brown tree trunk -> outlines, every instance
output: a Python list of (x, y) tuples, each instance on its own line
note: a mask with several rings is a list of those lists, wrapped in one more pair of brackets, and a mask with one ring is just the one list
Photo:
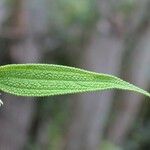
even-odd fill
[[(125, 55), (123, 55), (123, 58), (122, 69), (121, 73), (124, 79), (129, 80), (132, 82), (145, 89), (147, 88), (149, 83), (148, 82), (149, 77), (148, 74), (149, 68), (148, 70), (148, 65), (150, 62), (150, 58), (149, 51), (150, 47), (149, 42), (150, 35), (149, 20), (149, 15), (150, 1), (146, 0), (144, 1), (139, 1), (140, 6), (138, 10), (133, 17), (132, 24), (130, 30), (127, 35), (127, 41), (125, 41)], [(117, 144), (123, 144), (131, 128), (133, 123), (136, 118), (138, 113), (140, 110), (142, 103), (142, 95), (132, 94), (123, 94), (121, 100), (121, 106), (122, 106), (119, 110), (117, 114), (116, 118), (114, 122), (110, 128), (108, 134), (108, 139), (113, 142)]]
[[(35, 108), (35, 101), (33, 101), (33, 98), (19, 97), (8, 95), (7, 94), (3, 96), (4, 104), (3, 108), (1, 110), (2, 112), (0, 116), (0, 136), (0, 149), (3, 150), (22, 150), (25, 145), (28, 139), (28, 133), (31, 126), (32, 120), (34, 114)], [(11, 60), (14, 63), (20, 63), (37, 62), (40, 58), (38, 50), (30, 35), (27, 36), (28, 28), (26, 11), (25, 10), (25, 1), (23, 0), (16, 0), (15, 3), (15, 8), (13, 12), (12, 13), (12, 20), (10, 29), (11, 37), (14, 37), (11, 42), (10, 44), (10, 48), (9, 52)]]
[[(118, 113), (113, 125), (111, 127), (109, 132), (109, 136), (108, 136), (111, 141), (117, 144), (122, 144), (125, 140), (132, 126), (132, 125), (138, 114), (142, 105), (142, 95), (134, 94), (127, 94), (122, 96), (123, 103), (121, 108), (119, 112), (118, 110)], [(126, 73), (126, 76), (130, 76), (132, 81), (142, 88), (147, 89), (149, 84), (149, 75), (148, 70), (149, 72), (149, 68), (148, 64), (150, 64), (150, 53), (149, 55), (150, 50), (150, 46), (149, 42), (150, 36), (150, 28), (148, 28), (142, 35), (137, 42), (134, 53), (133, 52), (132, 57), (133, 55), (130, 67), (130, 75)]]
[[(69, 133), (65, 150), (99, 150), (101, 141), (106, 123), (112, 102), (112, 92), (105, 92), (101, 93), (93, 93), (83, 94), (76, 100), (75, 115), (72, 123), (70, 127)], [(108, 20), (110, 12), (110, 6), (109, 1), (99, 0), (99, 8), (102, 15), (104, 19), (97, 24), (97, 29), (95, 34), (92, 38), (91, 42), (86, 52), (85, 51), (85, 56), (82, 60), (82, 67), (90, 70), (98, 72), (109, 73), (117, 75), (118, 71), (121, 61), (120, 59), (122, 54), (122, 36), (118, 34), (120, 29), (116, 28), (115, 32), (111, 33), (114, 28), (113, 24)]]
[[(77, 104), (75, 108), (75, 115), (69, 131), (69, 133), (65, 150), (99, 150), (100, 146), (100, 141), (103, 135), (105, 125), (111, 105), (112, 101), (112, 92), (108, 91), (110, 92), (97, 93), (93, 93), (83, 94), (79, 97), (78, 96), (78, 100), (75, 100)], [(116, 74), (117, 76), (119, 66), (121, 61), (120, 58), (121, 58), (122, 50), (121, 51), (122, 45), (122, 39), (120, 38), (115, 34), (111, 34), (108, 30), (103, 30), (102, 28), (103, 32), (103, 36), (99, 36), (98, 34), (95, 34), (92, 39), (89, 47), (86, 52), (85, 56), (82, 63), (83, 63), (82, 67), (93, 71), (107, 73)], [(103, 20), (106, 21), (108, 20)]]

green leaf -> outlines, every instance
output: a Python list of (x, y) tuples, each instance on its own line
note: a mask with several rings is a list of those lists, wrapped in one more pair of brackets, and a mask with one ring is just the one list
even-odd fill
[(114, 76), (109, 75), (105, 74), (101, 74), (88, 71), (76, 68), (58, 65), (44, 64), (14, 64), (10, 65), (0, 66), (0, 88), (2, 91), (21, 96), (44, 96), (59, 95), (73, 93), (78, 93), (82, 92), (95, 91), (111, 89), (117, 89), (133, 91), (143, 94), (150, 97), (149, 93), (133, 85)]

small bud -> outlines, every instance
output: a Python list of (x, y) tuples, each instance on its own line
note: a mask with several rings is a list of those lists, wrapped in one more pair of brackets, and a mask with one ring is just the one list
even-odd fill
[(4, 105), (3, 104), (3, 103), (0, 99), (0, 106)]

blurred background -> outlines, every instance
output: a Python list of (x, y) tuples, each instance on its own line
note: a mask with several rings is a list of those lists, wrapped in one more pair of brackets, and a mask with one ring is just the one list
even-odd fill
[[(122, 78), (150, 91), (150, 0), (0, 0), (0, 61), (1, 65), (16, 63), (49, 63), (59, 64), (83, 68), (92, 71), (112, 74)], [(2, 92), (1, 98), (4, 102), (4, 106), (0, 108), (0, 150), (150, 150), (150, 103), (149, 99), (141, 95), (135, 93), (118, 91), (114, 91), (96, 92), (62, 96), (58, 96), (38, 98), (17, 97)]]

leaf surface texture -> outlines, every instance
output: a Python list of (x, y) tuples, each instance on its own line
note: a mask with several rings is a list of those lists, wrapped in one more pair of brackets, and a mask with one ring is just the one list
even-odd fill
[(14, 64), (10, 65), (0, 66), (0, 89), (5, 92), (20, 96), (45, 96), (58, 95), (76, 93), (104, 90), (111, 89), (117, 89), (133, 91), (143, 94), (150, 97), (150, 94), (144, 90), (137, 87), (117, 77), (105, 74), (102, 74), (88, 71), (81, 69), (59, 65), (45, 64)]

